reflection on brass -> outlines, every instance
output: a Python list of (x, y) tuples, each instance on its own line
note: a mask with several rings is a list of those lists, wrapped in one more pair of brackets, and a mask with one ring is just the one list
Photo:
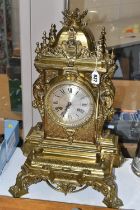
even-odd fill
[[(43, 180), (51, 187), (66, 194), (82, 190), (89, 186), (101, 192), (105, 197), (103, 201), (107, 206), (117, 208), (123, 205), (121, 200), (117, 197), (117, 188), (114, 179), (113, 168), (121, 166), (122, 159), (118, 145), (118, 140), (117, 136), (113, 135), (108, 131), (103, 131), (104, 121), (112, 117), (113, 111), (112, 105), (113, 103), (115, 90), (111, 78), (116, 68), (115, 64), (113, 50), (111, 54), (107, 51), (105, 35), (106, 35), (105, 28), (102, 29), (100, 37), (96, 44), (93, 35), (87, 27), (84, 21), (87, 11), (84, 11), (81, 15), (80, 10), (76, 9), (72, 12), (66, 9), (63, 13), (64, 20), (62, 29), (57, 33), (55, 25), (51, 25), (50, 33), (47, 38), (46, 32), (43, 33), (43, 43), (37, 43), (35, 62), (36, 69), (39, 73), (39, 77), (35, 82), (33, 86), (33, 93), (34, 97), (33, 106), (39, 110), (42, 121), (30, 130), (23, 148), (23, 153), (28, 157), (17, 177), (15, 185), (10, 188), (11, 194), (16, 198), (28, 193), (28, 187)], [(100, 76), (100, 84), (92, 84), (91, 79), (91, 74), (96, 69)]]
[(138, 176), (140, 177), (140, 124), (137, 122), (136, 122), (131, 125), (133, 130), (134, 135), (136, 136), (138, 141), (137, 146), (135, 157), (134, 157), (131, 165), (132, 167), (133, 172)]

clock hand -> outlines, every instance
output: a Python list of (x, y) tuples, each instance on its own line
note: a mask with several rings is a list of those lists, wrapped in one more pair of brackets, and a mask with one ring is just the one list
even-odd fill
[(62, 117), (64, 117), (67, 111), (70, 107), (72, 104), (73, 103), (69, 102), (68, 103), (65, 108), (65, 110), (61, 113)]

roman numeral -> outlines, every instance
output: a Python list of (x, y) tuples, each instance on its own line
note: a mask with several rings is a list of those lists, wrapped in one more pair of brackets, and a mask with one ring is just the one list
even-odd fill
[(59, 91), (64, 94), (65, 94), (65, 91), (62, 89)]
[(79, 99), (82, 100), (88, 96), (84, 96)]
[(83, 105), (84, 107), (88, 105), (86, 103), (82, 103), (82, 107)]
[(57, 97), (61, 97), (59, 95), (55, 95)]
[(84, 113), (84, 110), (79, 108), (77, 108), (77, 111), (81, 113)]
[(53, 104), (58, 104), (58, 101), (54, 101)]
[(55, 109), (57, 112), (63, 109), (63, 107), (55, 107)]
[(75, 94), (76, 96), (79, 92), (79, 89)]
[(68, 92), (71, 93), (72, 93), (72, 88), (68, 88)]

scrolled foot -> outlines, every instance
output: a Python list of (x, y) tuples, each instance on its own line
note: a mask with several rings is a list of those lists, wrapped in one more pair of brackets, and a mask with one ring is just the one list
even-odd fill
[(116, 197), (112, 200), (113, 199), (109, 199), (105, 197), (103, 201), (103, 202), (107, 207), (112, 208), (118, 208), (124, 205), (123, 204), (123, 203), (121, 199), (117, 197)]
[(103, 202), (107, 207), (112, 208), (120, 208), (118, 207), (123, 206), (123, 203), (121, 199), (119, 197), (118, 199), (117, 190), (117, 185), (115, 183), (113, 176), (111, 176), (106, 179), (102, 180), (97, 180), (93, 182), (92, 187), (100, 192), (105, 196)]
[(13, 185), (15, 186), (11, 186), (9, 189), (10, 194), (11, 193), (14, 198), (18, 198), (22, 196), (23, 195), (28, 193), (28, 189), (26, 188), (22, 188), (22, 189), (16, 185)]
[[(35, 183), (41, 182), (43, 180), (43, 176), (41, 176), (40, 170), (37, 174), (33, 169), (31, 165), (30, 158), (29, 156), (26, 161), (22, 167), (20, 168), (22, 169), (17, 176), (15, 185), (10, 187), (9, 190), (9, 191), (13, 196), (14, 197), (21, 197), (23, 195), (28, 193), (29, 186)], [(31, 155), (34, 155), (34, 152), (32, 152), (33, 154)]]

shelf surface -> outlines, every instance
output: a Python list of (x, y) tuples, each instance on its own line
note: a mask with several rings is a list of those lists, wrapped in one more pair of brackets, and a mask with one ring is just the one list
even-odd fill
[(61, 202), (43, 201), (39, 200), (25, 199), (22, 198), (22, 199), (11, 198), (6, 196), (0, 196), (0, 210), (32, 210), (30, 209), (45, 210), (49, 209), (52, 210), (113, 210), (112, 208), (98, 207), (86, 205), (72, 204), (65, 203)]

